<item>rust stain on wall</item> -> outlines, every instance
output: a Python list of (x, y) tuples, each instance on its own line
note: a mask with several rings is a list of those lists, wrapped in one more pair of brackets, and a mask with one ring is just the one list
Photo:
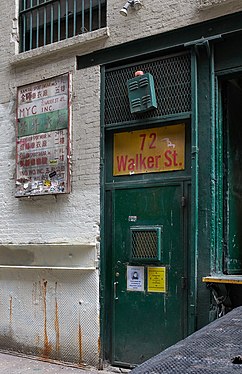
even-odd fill
[(40, 336), (37, 334), (35, 338), (35, 344), (38, 345), (40, 341)]
[(47, 280), (43, 281), (43, 293), (44, 311), (44, 342), (43, 357), (45, 358), (49, 358), (52, 348), (50, 344), (49, 343), (47, 332), (47, 305), (46, 301), (47, 287)]
[(98, 340), (98, 353), (100, 357), (101, 347), (101, 339), (99, 335)]
[(83, 360), (82, 355), (82, 334), (80, 322), (80, 316), (79, 318), (78, 334), (79, 344), (79, 363), (82, 363)]
[[(98, 352), (100, 358), (101, 350), (101, 338), (99, 334), (98, 339)], [(100, 324), (100, 313), (98, 316), (99, 326)]]
[(59, 319), (58, 310), (57, 293), (57, 281), (55, 284), (55, 323), (56, 341), (56, 350), (57, 356), (59, 356), (60, 344), (60, 336)]

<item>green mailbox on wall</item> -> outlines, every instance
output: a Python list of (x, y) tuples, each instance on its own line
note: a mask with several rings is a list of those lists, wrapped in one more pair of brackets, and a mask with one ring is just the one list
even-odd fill
[(149, 73), (137, 72), (141, 74), (127, 81), (128, 93), (130, 108), (131, 113), (140, 113), (148, 111), (157, 108), (157, 103), (154, 85), (154, 81), (153, 76)]

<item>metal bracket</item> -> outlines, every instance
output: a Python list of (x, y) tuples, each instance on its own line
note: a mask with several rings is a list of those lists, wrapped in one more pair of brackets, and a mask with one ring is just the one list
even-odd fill
[(220, 34), (221, 35), (217, 35), (209, 37), (203, 37), (200, 39), (195, 40), (190, 42), (185, 43), (184, 45), (185, 49), (187, 47), (194, 47), (194, 49), (197, 55), (199, 55), (199, 50), (201, 47), (205, 48), (207, 52), (207, 56), (210, 57), (211, 53), (210, 44), (208, 44), (212, 41), (222, 40), (222, 35)]

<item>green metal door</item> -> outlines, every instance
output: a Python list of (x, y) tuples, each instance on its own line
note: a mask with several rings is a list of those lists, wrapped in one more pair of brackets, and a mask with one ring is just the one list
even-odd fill
[(112, 339), (112, 358), (113, 364), (127, 366), (141, 363), (184, 337), (184, 322), (186, 306), (186, 288), (185, 259), (186, 255), (184, 248), (183, 231), (182, 182), (167, 185), (148, 187), (121, 189), (116, 189), (113, 193), (113, 228), (112, 232), (113, 240), (112, 278), (113, 282)]

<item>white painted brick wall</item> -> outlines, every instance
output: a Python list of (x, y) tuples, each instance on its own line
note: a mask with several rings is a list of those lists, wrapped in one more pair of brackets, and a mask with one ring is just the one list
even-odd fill
[[(123, 17), (118, 13), (126, 1), (122, 0), (108, 0), (108, 15), (107, 20), (110, 31), (110, 37), (88, 43), (70, 52), (57, 52), (44, 58), (27, 59), (25, 63), (10, 65), (10, 60), (14, 58), (16, 50), (16, 10), (17, 0), (9, 0), (0, 2), (0, 13), (6, 15), (0, 19), (0, 43), (1, 47), (0, 74), (1, 89), (0, 96), (0, 127), (1, 131), (0, 144), (0, 172), (1, 178), (0, 193), (2, 205), (2, 213), (0, 217), (0, 242), (5, 243), (31, 242), (35, 243), (46, 242), (67, 242), (71, 241), (88, 242), (94, 242), (98, 235), (99, 211), (99, 166), (100, 158), (99, 154), (100, 136), (100, 76), (99, 67), (92, 68), (79, 71), (75, 71), (75, 55), (79, 54), (132, 40), (138, 38), (160, 33), (206, 19), (211, 18), (211, 11), (200, 10), (200, 0), (143, 0), (143, 8), (137, 12), (131, 9), (127, 17)], [(66, 72), (70, 70), (73, 74), (72, 129), (72, 191), (70, 195), (54, 197), (36, 197), (32, 199), (18, 199), (14, 198), (15, 188), (15, 109), (16, 87)], [(228, 1), (229, 7), (214, 6), (213, 16), (217, 16), (242, 9), (241, 3)], [(37, 51), (27, 52), (27, 56), (35, 55)], [(53, 46), (47, 46), (44, 51), (53, 50)]]
[[(0, 3), (0, 12), (6, 16), (0, 19), (0, 43), (1, 47), (0, 74), (1, 89), (0, 94), (0, 173), (1, 177), (0, 192), (1, 204), (0, 227), (0, 243), (47, 243), (66, 242), (93, 243), (99, 235), (99, 145), (100, 134), (99, 93), (100, 80), (99, 73), (99, 68), (93, 68), (86, 74), (80, 71), (75, 71), (75, 55), (63, 57), (50, 60), (26, 64), (16, 67), (9, 64), (10, 60), (15, 52), (15, 42), (10, 43), (12, 36), (12, 20), (15, 16), (14, 1), (5, 1)], [(73, 72), (72, 119), (72, 192), (68, 195), (55, 197), (36, 197), (32, 199), (15, 199), (15, 147), (16, 143), (15, 130), (16, 91), (18, 86), (51, 77), (68, 71)]]
[(150, 36), (156, 34), (161, 33), (206, 20), (242, 10), (242, 2), (239, 0), (221, 0), (222, 4), (214, 3), (219, 0), (207, 0), (208, 3), (213, 3), (214, 7), (201, 8), (201, 0), (142, 0), (143, 4), (143, 8), (138, 11), (130, 10), (127, 17), (123, 17), (119, 13), (120, 10), (125, 3), (125, 0), (108, 1), (108, 25), (110, 28), (110, 38), (108, 44), (114, 44), (121, 43), (142, 37)]
[[(0, 123), (2, 134), (0, 142), (1, 146), (1, 157), (0, 172), (2, 176), (2, 182), (0, 188), (0, 193), (4, 198), (4, 207), (0, 219), (0, 242), (34, 242), (66, 242), (70, 241), (79, 242), (94, 242), (98, 234), (99, 214), (99, 171), (100, 107), (99, 88), (100, 84), (99, 67), (95, 67), (84, 71), (73, 72), (72, 119), (72, 191), (70, 195), (54, 197), (36, 197), (32, 199), (23, 198), (19, 199), (14, 198), (15, 180), (15, 125), (14, 112), (10, 114), (13, 105), (8, 103), (1, 106), (1, 119)], [(16, 72), (18, 86), (68, 71), (74, 64), (74, 60), (63, 61), (57, 71), (56, 64), (48, 64), (37, 68), (36, 66)], [(15, 80), (11, 77), (11, 86), (14, 93)]]
[[(110, 35), (105, 31), (93, 33), (91, 38), (88, 34), (44, 48), (16, 56), (17, 46), (16, 21), (18, 0), (2, 0), (0, 4), (0, 72), (0, 195), (1, 208), (0, 221), (0, 244), (76, 242), (80, 243), (95, 242), (99, 235), (100, 205), (100, 178), (99, 174), (100, 156), (100, 69), (96, 67), (75, 71), (76, 56), (136, 39), (160, 33), (242, 9), (241, 1), (230, 1), (222, 6), (207, 7), (202, 10), (200, 0), (143, 0), (144, 7), (138, 12), (131, 11), (126, 18), (118, 14), (126, 0), (108, 0), (108, 24)], [(71, 71), (73, 84), (72, 95), (72, 171), (71, 180), (72, 190), (70, 195), (38, 197), (31, 199), (15, 199), (15, 125), (16, 97), (17, 87)], [(73, 298), (71, 285), (67, 292), (70, 297), (63, 307), (68, 304), (64, 320), (68, 320), (69, 310), (76, 311), (76, 321), (83, 315), (87, 363), (92, 363), (90, 346), (97, 352), (98, 348), (98, 308), (99, 304), (98, 281), (98, 271), (82, 274), (75, 283), (79, 287), (76, 298)], [(27, 271), (1, 273), (0, 286), (1, 300), (6, 300), (6, 305), (2, 304), (2, 314), (6, 319), (9, 308), (7, 303), (14, 294), (17, 300), (24, 300), (30, 293), (19, 287), (18, 282), (25, 280), (27, 289), (31, 292), (34, 279)], [(29, 309), (23, 317), (20, 310), (16, 316), (16, 325), (12, 326), (13, 330), (8, 330), (20, 337), (25, 320), (29, 321)], [(50, 277), (51, 284), (57, 282), (58, 278), (40, 271), (40, 280)], [(8, 320), (0, 322), (0, 333), (6, 334), (5, 324)], [(67, 323), (66, 343), (69, 347), (69, 327)], [(12, 290), (9, 286), (8, 276), (18, 281), (13, 281)], [(26, 335), (26, 341), (31, 341), (31, 332)], [(78, 298), (80, 293), (84, 295), (80, 305)], [(49, 315), (53, 316), (54, 308), (50, 306)], [(48, 333), (54, 332), (53, 327), (48, 326)], [(96, 333), (90, 338), (93, 325)], [(86, 313), (86, 305), (90, 308), (91, 312)], [(69, 283), (62, 279), (64, 286)], [(44, 51), (44, 57), (40, 56)], [(60, 302), (64, 301), (62, 296)]]
[[(75, 71), (75, 55), (79, 54), (132, 40), (138, 38), (152, 35), (210, 18), (211, 11), (200, 10), (200, 0), (143, 0), (143, 8), (138, 12), (130, 10), (128, 17), (123, 17), (118, 13), (126, 1), (122, 0), (108, 0), (108, 26), (110, 30), (110, 37), (97, 42), (93, 41), (76, 50), (64, 52), (57, 52), (48, 58), (48, 53), (44, 58), (28, 59), (25, 63), (10, 65), (10, 60), (14, 57), (16, 50), (16, 10), (17, 0), (9, 0), (0, 2), (0, 12), (5, 15), (0, 19), (0, 44), (1, 48), (0, 71), (1, 90), (0, 95), (0, 127), (1, 131), (0, 144), (0, 172), (1, 178), (0, 193), (2, 205), (2, 213), (0, 217), (0, 241), (4, 243), (33, 242), (67, 242), (71, 241), (94, 242), (98, 234), (99, 212), (99, 184), (100, 106), (100, 76), (99, 67), (92, 68), (79, 71)], [(15, 188), (15, 109), (16, 87), (64, 73), (70, 70), (73, 74), (72, 129), (72, 191), (70, 195), (54, 197), (36, 197), (32, 199), (18, 199), (14, 198)], [(214, 6), (213, 16), (217, 16), (242, 9), (242, 5), (235, 1), (232, 6), (230, 0), (228, 7)], [(45, 50), (53, 50), (53, 46), (46, 46)], [(36, 51), (26, 53), (31, 57)]]

